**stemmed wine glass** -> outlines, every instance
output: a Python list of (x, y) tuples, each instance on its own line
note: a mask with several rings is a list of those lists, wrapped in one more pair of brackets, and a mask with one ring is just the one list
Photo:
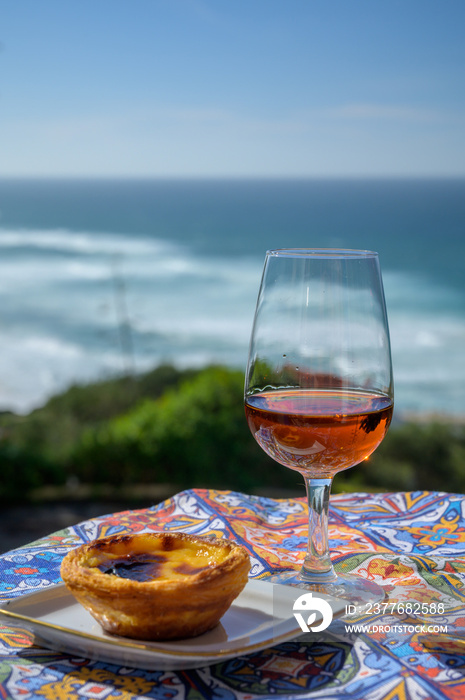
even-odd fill
[(276, 575), (273, 580), (293, 584), (359, 602), (379, 600), (384, 597), (383, 588), (360, 577), (343, 577), (336, 575), (329, 555), (328, 538), (328, 510), (330, 489), (334, 475), (367, 459), (384, 438), (391, 420), (393, 408), (393, 385), (389, 333), (382, 281), (377, 253), (363, 250), (325, 249), (280, 249), (267, 251), (252, 331), (245, 385), (245, 409), (249, 428), (261, 448), (277, 462), (302, 474), (306, 485), (309, 514), (308, 550), (300, 573), (293, 572)]

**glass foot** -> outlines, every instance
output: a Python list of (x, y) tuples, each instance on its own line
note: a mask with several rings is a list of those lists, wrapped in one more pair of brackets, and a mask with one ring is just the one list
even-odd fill
[(300, 572), (292, 571), (288, 571), (270, 575), (265, 580), (271, 583), (287, 585), (310, 591), (327, 595), (347, 601), (356, 606), (364, 606), (368, 603), (374, 603), (379, 602), (385, 599), (386, 594), (383, 588), (377, 584), (357, 576), (343, 575), (345, 576), (336, 575), (336, 578), (330, 581), (309, 582), (302, 577)]

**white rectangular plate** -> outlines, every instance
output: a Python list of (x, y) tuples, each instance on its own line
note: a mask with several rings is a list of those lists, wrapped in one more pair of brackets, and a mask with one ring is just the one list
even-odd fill
[[(0, 623), (32, 632), (38, 645), (97, 661), (103, 661), (129, 667), (151, 670), (178, 670), (201, 667), (260, 650), (303, 634), (291, 610), (295, 601), (302, 591), (292, 587), (251, 579), (213, 630), (194, 638), (169, 642), (145, 642), (107, 634), (93, 618), (61, 584), (8, 601), (0, 606)], [(318, 594), (329, 602), (333, 610), (333, 617), (342, 615), (346, 601)]]

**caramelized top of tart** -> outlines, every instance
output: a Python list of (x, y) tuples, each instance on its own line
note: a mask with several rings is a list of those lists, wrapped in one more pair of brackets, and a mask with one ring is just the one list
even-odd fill
[(95, 569), (104, 574), (142, 582), (148, 582), (158, 580), (182, 580), (213, 568), (225, 561), (230, 555), (230, 547), (219, 546), (222, 541), (198, 538), (194, 539), (168, 533), (151, 534), (141, 534), (137, 537), (130, 535), (117, 536), (94, 541), (81, 558), (80, 565), (86, 568)]

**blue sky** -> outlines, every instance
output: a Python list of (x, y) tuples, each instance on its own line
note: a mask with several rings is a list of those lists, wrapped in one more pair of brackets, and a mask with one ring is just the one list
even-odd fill
[(312, 176), (465, 176), (465, 0), (7, 0), (3, 0), (0, 10), (0, 176)]

